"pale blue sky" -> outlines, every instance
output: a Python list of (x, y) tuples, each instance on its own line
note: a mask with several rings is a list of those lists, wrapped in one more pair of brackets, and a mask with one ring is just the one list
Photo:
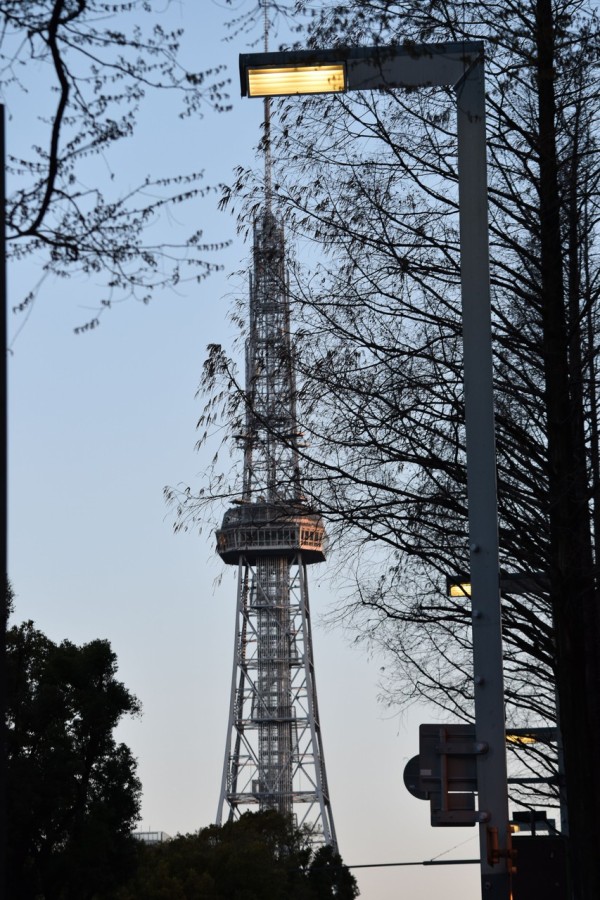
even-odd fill
[[(96, 332), (75, 338), (72, 328), (86, 320), (102, 292), (93, 279), (47, 282), (16, 340), (10, 360), (10, 573), (17, 596), (17, 618), (32, 618), (51, 638), (80, 642), (106, 636), (118, 654), (121, 678), (143, 703), (144, 717), (124, 725), (120, 733), (138, 758), (144, 793), (142, 827), (174, 833), (192, 831), (213, 821), (216, 811), (224, 748), (233, 643), (235, 580), (230, 570), (215, 587), (222, 568), (209, 527), (202, 534), (172, 535), (172, 515), (163, 502), (162, 487), (181, 482), (199, 486), (208, 458), (193, 451), (201, 402), (195, 398), (205, 347), (210, 342), (230, 343), (234, 331), (227, 321), (233, 295), (247, 289), (233, 273), (247, 260), (248, 249), (236, 235), (234, 221), (209, 198), (164, 227), (166, 241), (184, 220), (201, 224), (208, 240), (233, 239), (233, 245), (217, 257), (226, 270), (199, 285), (184, 285), (155, 299), (147, 308), (130, 302), (109, 312)], [(478, 851), (476, 829), (430, 829), (428, 805), (410, 797), (401, 783), (404, 764), (417, 750), (419, 721), (436, 721), (433, 712), (418, 710), (400, 720), (377, 703), (380, 660), (366, 660), (363, 650), (351, 646), (351, 636), (319, 627), (320, 618), (336, 598), (325, 566), (310, 571), (319, 697), (333, 810), (342, 854), (347, 863), (391, 862), (428, 859), (462, 843), (449, 857), (475, 857)], [(182, 0), (169, 6), (165, 21), (186, 27), (184, 58), (191, 68), (226, 62), (232, 79), (233, 112), (180, 122), (165, 100), (147, 105), (138, 135), (113, 163), (118, 181), (127, 187), (142, 171), (204, 168), (208, 185), (230, 180), (234, 165), (253, 162), (261, 118), (262, 104), (239, 99), (236, 55), (249, 49), (243, 42), (223, 43), (225, 10), (209, 0)], [(356, 873), (365, 900), (443, 895), (449, 900), (474, 900), (479, 894), (477, 867), (370, 869)], [(36, 94), (24, 105), (8, 98), (8, 149), (35, 138)], [(10, 306), (35, 280), (35, 263), (9, 271)], [(23, 320), (11, 317), (10, 330), (14, 334)]]

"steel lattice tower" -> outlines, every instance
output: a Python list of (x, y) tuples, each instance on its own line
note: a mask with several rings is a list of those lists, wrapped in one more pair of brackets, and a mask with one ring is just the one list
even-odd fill
[(219, 825), (225, 816), (233, 819), (248, 809), (275, 809), (310, 829), (315, 840), (337, 846), (326, 776), (316, 689), (306, 566), (325, 560), (325, 529), (320, 515), (308, 506), (302, 494), (293, 353), (290, 329), (290, 309), (283, 229), (271, 209), (271, 168), (268, 135), (270, 115), (268, 100), (265, 104), (266, 157), (265, 176), (265, 206), (254, 227), (253, 270), (250, 280), (249, 331), (246, 344), (245, 427), (238, 437), (244, 448), (243, 491), (239, 503), (226, 512), (217, 534), (217, 550), (224, 562), (238, 567), (236, 625), (227, 740), (217, 818)]

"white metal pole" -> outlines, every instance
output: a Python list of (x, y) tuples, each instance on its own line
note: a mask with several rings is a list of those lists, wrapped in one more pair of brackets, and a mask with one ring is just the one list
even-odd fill
[(482, 58), (471, 67), (456, 86), (457, 108), (460, 233), (467, 475), (472, 611), (476, 740), (487, 745), (487, 751), (476, 758), (479, 796), (482, 897), (492, 900), (508, 900), (510, 893), (509, 862), (505, 857), (493, 862), (489, 857), (491, 840), (497, 828), (498, 848), (506, 852), (508, 840), (508, 809), (498, 535), (490, 286), (489, 265), (484, 73)]

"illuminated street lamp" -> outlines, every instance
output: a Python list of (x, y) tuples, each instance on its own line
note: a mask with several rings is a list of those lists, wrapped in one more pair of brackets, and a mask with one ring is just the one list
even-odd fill
[(261, 67), (248, 68), (247, 73), (247, 92), (249, 97), (268, 97), (301, 94), (334, 93), (346, 91), (346, 73), (345, 66), (339, 62), (332, 64), (319, 64), (299, 66)]
[(473, 649), (476, 740), (488, 749), (477, 756), (482, 894), (488, 900), (510, 900), (508, 813), (497, 514), (495, 434), (494, 430), (489, 263), (483, 42), (466, 42), (441, 44), (406, 44), (401, 46), (260, 53), (239, 56), (242, 96), (270, 96), (302, 93), (302, 82), (309, 85), (307, 93), (452, 87), (456, 101), (457, 123), (461, 289), (464, 359), (465, 420), (470, 557), (469, 572), (478, 607), (473, 613)]
[[(501, 593), (520, 595), (526, 593), (541, 595), (549, 590), (549, 579), (546, 574), (539, 572), (530, 573), (524, 572), (514, 572), (510, 573), (500, 572), (499, 585)], [(446, 596), (454, 599), (463, 597), (472, 598), (470, 575), (465, 574), (450, 576), (446, 576)]]
[(452, 599), (465, 598), (471, 598), (472, 594), (470, 576), (459, 576), (446, 576), (446, 596)]

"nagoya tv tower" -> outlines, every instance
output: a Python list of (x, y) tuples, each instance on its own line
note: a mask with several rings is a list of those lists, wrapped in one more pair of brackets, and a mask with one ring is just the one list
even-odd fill
[[(244, 811), (274, 809), (311, 830), (315, 840), (337, 847), (326, 775), (315, 679), (307, 574), (307, 566), (325, 560), (325, 532), (321, 516), (308, 506), (303, 495), (299, 459), (300, 438), (296, 413), (296, 392), (284, 234), (273, 209), (271, 184), (270, 107), (268, 98), (264, 102), (265, 205), (255, 222), (249, 304), (249, 329), (246, 344), (245, 426), (238, 438), (244, 450), (242, 496), (235, 506), (227, 511), (217, 535), (217, 550), (225, 564), (238, 566), (235, 643), (227, 739), (217, 820), (237, 818)], [(268, 20), (265, 0), (265, 50), (268, 43)]]

